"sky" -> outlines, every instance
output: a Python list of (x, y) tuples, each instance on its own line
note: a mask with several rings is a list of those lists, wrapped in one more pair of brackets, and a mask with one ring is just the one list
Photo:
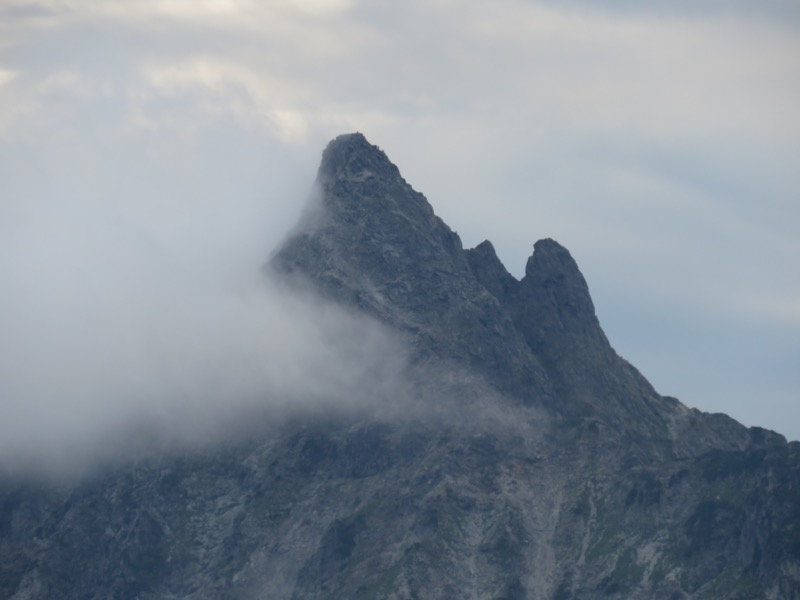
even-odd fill
[[(403, 3), (353, 0), (2, 0), (0, 15), (0, 376), (0, 465), (43, 447), (51, 454), (67, 451), (74, 442), (162, 410), (195, 413), (168, 400), (188, 395), (249, 398), (266, 385), (273, 394), (315, 394), (363, 379), (365, 372), (394, 372), (398, 356), (382, 333), (356, 317), (257, 287), (258, 268), (301, 215), (325, 143), (340, 133), (360, 131), (383, 150), (469, 248), (489, 238), (511, 274), (520, 277), (535, 240), (550, 236), (570, 249), (588, 282), (600, 321), (615, 349), (643, 372), (660, 393), (677, 397), (686, 404), (800, 439), (800, 6), (795, 0), (678, 2), (409, 0)], [(207, 399), (204, 419), (215, 423), (231, 409)], [(273, 367), (254, 378), (240, 372), (267, 363)]]

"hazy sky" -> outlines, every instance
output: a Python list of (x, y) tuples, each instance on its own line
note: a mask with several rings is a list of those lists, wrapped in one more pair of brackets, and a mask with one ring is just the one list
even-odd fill
[(271, 292), (253, 291), (258, 267), (300, 214), (326, 142), (339, 133), (359, 130), (382, 149), (470, 248), (488, 237), (511, 272), (520, 277), (534, 240), (552, 236), (571, 250), (588, 281), (601, 322), (616, 350), (640, 369), (662, 394), (800, 439), (800, 6), (795, 0), (663, 2), (446, 1), (362, 2), (355, 0), (3, 0), (0, 8), (0, 384), (3, 419), (1, 453), (9, 454), (44, 437), (81, 437), (89, 426), (111, 426), (144, 395), (148, 412), (190, 385), (248, 396), (248, 376), (221, 375), (221, 364), (251, 365), (276, 358), (267, 385), (300, 390), (310, 382), (287, 367), (320, 369), (330, 358), (324, 341), (337, 336), (350, 340), (342, 368), (311, 379), (326, 386), (361, 360), (356, 347), (365, 340), (367, 356), (387, 342), (361, 322), (304, 316), (321, 312)]

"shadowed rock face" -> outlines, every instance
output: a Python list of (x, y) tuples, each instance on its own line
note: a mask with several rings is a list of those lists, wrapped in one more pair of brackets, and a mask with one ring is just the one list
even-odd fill
[(401, 406), (390, 419), (375, 413), (344, 411), (301, 416), (203, 453), (150, 459), (65, 486), (0, 481), (0, 598), (510, 598), (742, 598), (799, 599), (800, 590), (800, 446), (764, 429), (747, 429), (724, 415), (706, 415), (656, 393), (640, 373), (614, 352), (596, 317), (586, 282), (568, 251), (553, 240), (537, 241), (521, 281), (508, 274), (488, 241), (465, 251), (458, 236), (437, 217), (425, 198), (408, 185), (386, 155), (359, 134), (339, 136), (325, 149), (318, 175), (319, 201), (307, 220), (274, 255), (266, 269), (393, 328), (409, 347), (408, 388), (424, 407)]

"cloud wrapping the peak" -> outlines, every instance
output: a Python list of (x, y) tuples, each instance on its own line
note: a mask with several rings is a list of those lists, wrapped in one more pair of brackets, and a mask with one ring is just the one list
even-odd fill
[[(303, 204), (288, 192), (271, 203), (266, 193), (257, 201), (246, 194), (224, 195), (210, 186), (204, 197), (191, 187), (157, 191), (143, 183), (118, 192), (89, 180), (75, 181), (57, 171), (48, 177), (48, 186), (32, 197), (26, 181), (16, 181), (0, 210), (0, 274), (5, 286), (0, 302), (0, 393), (4, 417), (0, 423), (0, 469), (15, 471), (26, 468), (53, 474), (120, 459), (154, 436), (166, 447), (210, 443), (248, 421), (270, 423), (300, 409), (372, 407), (397, 390), (406, 359), (402, 345), (378, 324), (262, 276), (259, 269), (288, 227), (277, 215), (284, 204), (292, 205), (286, 220), (295, 221)], [(140, 174), (149, 181), (158, 180), (158, 174), (145, 170)]]
[(211, 442), (250, 414), (261, 415), (266, 424), (293, 411), (320, 408), (353, 408), (377, 401), (404, 369), (403, 347), (376, 323), (256, 277), (239, 281), (199, 264), (186, 264), (169, 248), (157, 247), (115, 228), (95, 232), (59, 220), (60, 234), (50, 225), (26, 232), (26, 239), (3, 243), (3, 259), (0, 269), (8, 291), (0, 301), (0, 311), (4, 315), (0, 348), (0, 395), (3, 399), (4, 418), (0, 427), (0, 466), (14, 470), (21, 465), (53, 470), (118, 459), (119, 449), (104, 444), (112, 436), (124, 451), (130, 450), (123, 441), (141, 427), (166, 436), (164, 444), (194, 444)]

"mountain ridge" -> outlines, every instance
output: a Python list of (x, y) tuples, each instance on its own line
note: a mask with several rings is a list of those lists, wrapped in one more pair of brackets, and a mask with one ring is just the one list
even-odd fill
[(205, 451), (146, 459), (61, 486), (24, 484), (0, 477), (0, 595), (17, 600), (35, 598), (409, 599), (413, 598), (536, 599), (710, 598), (800, 600), (800, 444), (759, 428), (746, 428), (725, 415), (708, 415), (658, 394), (640, 373), (613, 350), (598, 321), (586, 281), (568, 251), (551, 239), (537, 241), (521, 280), (509, 275), (488, 241), (468, 250), (381, 150), (357, 133), (334, 138), (322, 154), (313, 213), (270, 258), (264, 272), (377, 321), (396, 333), (408, 349), (407, 391), (387, 400), (396, 411), (334, 410), (298, 415)]

